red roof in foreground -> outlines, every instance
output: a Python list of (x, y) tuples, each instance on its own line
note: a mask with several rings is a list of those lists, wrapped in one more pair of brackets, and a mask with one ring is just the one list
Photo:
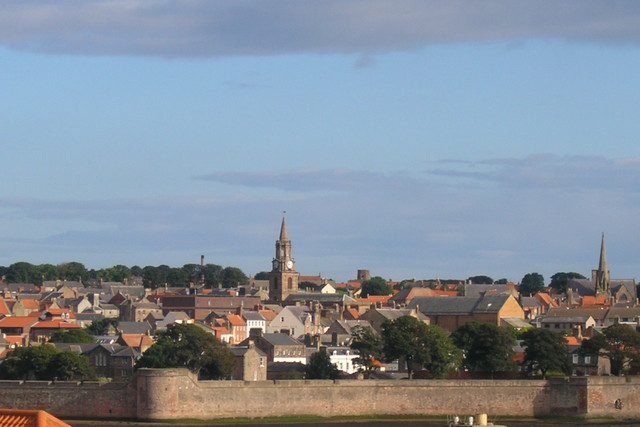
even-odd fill
[(26, 328), (32, 325), (37, 322), (37, 318), (22, 316), (17, 317), (6, 317), (0, 320), (0, 328)]
[(6, 409), (0, 409), (0, 425), (6, 427), (71, 427), (70, 425), (64, 422), (42, 410), (28, 410)]

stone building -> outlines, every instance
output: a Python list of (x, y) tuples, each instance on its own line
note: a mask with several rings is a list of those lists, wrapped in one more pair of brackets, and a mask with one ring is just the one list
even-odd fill
[(255, 342), (251, 339), (246, 341), (246, 346), (237, 346), (229, 348), (236, 358), (236, 366), (234, 371), (233, 378), (237, 380), (252, 381), (265, 381), (267, 378), (267, 355), (261, 350), (255, 346)]
[(281, 303), (286, 299), (288, 295), (298, 292), (299, 274), (295, 268), (295, 261), (292, 254), (292, 244), (289, 238), (285, 218), (283, 218), (279, 237), (275, 244), (275, 256), (272, 262), (272, 270), (270, 275), (269, 290), (270, 299), (274, 302)]

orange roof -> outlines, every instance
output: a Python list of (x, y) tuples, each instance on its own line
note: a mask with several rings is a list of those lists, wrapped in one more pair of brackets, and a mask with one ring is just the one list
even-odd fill
[(216, 337), (220, 337), (222, 335), (230, 335), (231, 333), (227, 328), (223, 327), (213, 327), (212, 329), (214, 330), (215, 334)]
[(141, 347), (145, 346), (148, 347), (154, 344), (153, 339), (149, 336), (145, 334), (122, 334), (121, 337), (127, 346), (132, 347)]
[(0, 298), (0, 315), (9, 315), (11, 314), (10, 310), (8, 306), (3, 298)]
[(581, 341), (579, 341), (577, 337), (572, 336), (569, 336), (565, 337), (566, 344), (570, 346), (579, 346), (581, 345)]
[(346, 310), (354, 319), (358, 319), (360, 316), (360, 314), (357, 309), (351, 308), (349, 308)]
[(608, 301), (605, 295), (599, 295), (597, 296), (583, 296), (582, 298), (581, 305), (584, 306), (595, 306), (595, 305), (599, 306), (608, 305)]
[(238, 315), (230, 314), (226, 316), (226, 317), (231, 325), (234, 326), (246, 326), (246, 322)]
[(550, 306), (554, 307), (558, 305), (553, 301), (553, 300), (549, 294), (544, 292), (538, 292), (538, 293), (534, 295), (543, 303)]
[(338, 283), (334, 285), (334, 288), (339, 289), (344, 289), (351, 288), (357, 290), (361, 288), (361, 282), (357, 281), (349, 281), (351, 282), (342, 283)]
[(26, 328), (32, 325), (37, 322), (37, 318), (30, 317), (24, 316), (17, 317), (6, 317), (0, 320), (0, 328)]
[(375, 295), (371, 295), (366, 298), (360, 298), (355, 300), (358, 301), (356, 302), (365, 304), (366, 303), (387, 303), (390, 299), (393, 296), (385, 295), (387, 296)]
[(452, 297), (456, 297), (459, 295), (458, 291), (453, 291), (437, 290), (433, 290), (433, 296), (441, 296)]
[(264, 317), (266, 321), (270, 322), (271, 321), (277, 317), (277, 313), (272, 310), (268, 309), (263, 309), (258, 312)]
[(21, 302), (23, 306), (27, 309), (34, 310), (39, 310), (40, 308), (39, 301), (34, 299), (20, 299), (19, 302)]
[(0, 409), (0, 425), (7, 427), (71, 427), (70, 425), (64, 422), (42, 410), (28, 410), (6, 409)]
[(40, 321), (35, 324), (30, 328), (35, 329), (80, 329), (82, 326), (75, 324), (62, 321)]

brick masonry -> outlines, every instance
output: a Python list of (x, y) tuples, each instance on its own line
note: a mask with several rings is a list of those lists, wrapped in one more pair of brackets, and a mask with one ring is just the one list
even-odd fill
[[(129, 384), (63, 383), (0, 381), (0, 407), (27, 409), (44, 409), (59, 417), (166, 419), (199, 418), (203, 419), (297, 415), (338, 416), (351, 415), (387, 415), (402, 414), (441, 415), (487, 413), (493, 416), (536, 416), (561, 415), (595, 417), (606, 416), (640, 419), (640, 377), (597, 377), (543, 380), (475, 380), (323, 381), (319, 380), (305, 381), (287, 380), (250, 382), (236, 381), (199, 381), (185, 369), (142, 369)], [(621, 409), (616, 409), (615, 402), (618, 398), (623, 404)]]

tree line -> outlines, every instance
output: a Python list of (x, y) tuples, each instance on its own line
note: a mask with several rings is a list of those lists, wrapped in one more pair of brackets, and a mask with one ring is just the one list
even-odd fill
[(193, 283), (200, 283), (203, 277), (205, 286), (210, 287), (216, 287), (220, 285), (227, 288), (247, 284), (249, 279), (241, 269), (231, 266), (225, 267), (215, 264), (206, 264), (202, 267), (198, 264), (186, 264), (181, 267), (171, 267), (167, 265), (151, 266), (142, 267), (138, 266), (129, 267), (124, 265), (116, 265), (111, 267), (99, 269), (89, 269), (79, 262), (69, 262), (55, 265), (46, 263), (37, 265), (26, 262), (16, 262), (6, 267), (0, 265), (0, 275), (8, 283), (29, 283), (40, 285), (45, 281), (63, 280), (89, 282), (93, 281), (122, 282), (134, 278), (141, 279), (145, 287), (154, 288), (166, 285), (170, 286), (183, 287)]

